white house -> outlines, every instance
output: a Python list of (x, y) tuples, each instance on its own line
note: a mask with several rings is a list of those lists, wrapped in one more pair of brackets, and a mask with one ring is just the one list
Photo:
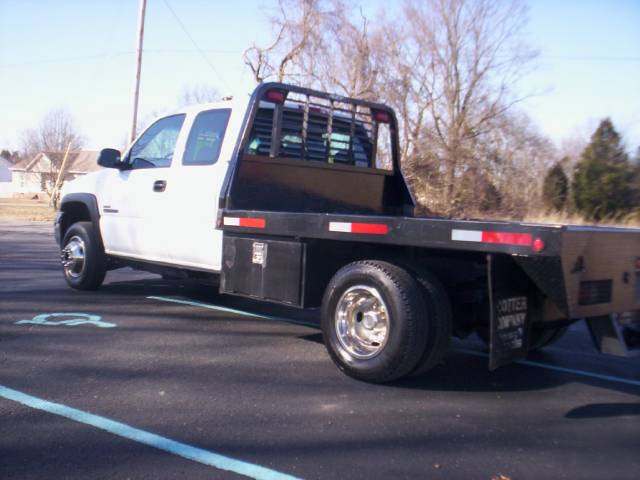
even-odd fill
[[(9, 168), (12, 173), (12, 194), (37, 194), (50, 191), (56, 180), (57, 172), (64, 156), (63, 152), (40, 152), (34, 158), (24, 160)], [(65, 170), (64, 181), (71, 180), (77, 177), (101, 169), (97, 164), (98, 151), (84, 151), (69, 152)]]
[(12, 163), (3, 157), (0, 157), (0, 197), (8, 197), (12, 195), (12, 172), (10, 169), (13, 165)]

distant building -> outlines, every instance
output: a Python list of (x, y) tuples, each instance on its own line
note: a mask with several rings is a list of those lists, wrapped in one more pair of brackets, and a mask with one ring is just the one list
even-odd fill
[[(11, 182), (13, 194), (34, 194), (43, 193), (52, 188), (56, 180), (52, 165), (61, 165), (65, 153), (57, 152), (41, 152), (30, 159), (26, 159), (8, 168), (13, 173)], [(97, 163), (98, 151), (84, 151), (70, 152), (66, 163), (64, 181), (67, 181), (100, 169)]]
[(12, 195), (12, 172), (10, 169), (13, 165), (11, 162), (3, 157), (0, 157), (0, 197), (8, 197)]

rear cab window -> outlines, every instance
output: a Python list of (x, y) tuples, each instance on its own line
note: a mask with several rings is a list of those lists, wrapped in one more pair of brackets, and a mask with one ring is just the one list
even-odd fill
[(333, 103), (325, 105), (294, 99), (288, 99), (283, 105), (261, 100), (244, 152), (250, 155), (267, 156), (365, 168), (392, 170), (391, 149), (389, 125), (377, 122), (369, 108), (350, 106), (346, 107)]

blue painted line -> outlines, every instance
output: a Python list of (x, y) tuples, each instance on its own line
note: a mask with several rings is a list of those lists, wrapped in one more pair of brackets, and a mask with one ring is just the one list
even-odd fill
[(121, 437), (156, 448), (160, 450), (222, 470), (228, 471), (259, 480), (298, 480), (296, 477), (254, 464), (235, 459), (216, 453), (195, 447), (118, 422), (110, 419), (35, 397), (0, 385), (0, 397), (19, 403), (26, 406), (70, 419), (74, 421), (95, 427)]
[[(535, 361), (525, 360), (519, 360), (513, 363), (534, 367), (546, 369), (575, 375), (589, 377), (607, 381), (631, 385), (640, 387), (640, 380), (636, 380), (602, 374), (564, 367), (557, 366)], [(467, 349), (454, 348), (450, 351), (487, 358), (489, 355), (485, 353)]]
[(278, 321), (300, 325), (318, 328), (318, 325), (313, 323), (286, 318), (266, 315), (258, 314), (242, 310), (211, 304), (169, 297), (155, 296), (148, 296), (147, 299), (157, 300), (167, 302), (199, 307), (230, 313), (256, 318)]

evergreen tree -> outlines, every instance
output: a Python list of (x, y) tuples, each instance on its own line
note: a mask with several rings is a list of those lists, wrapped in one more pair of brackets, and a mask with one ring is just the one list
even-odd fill
[(576, 164), (572, 185), (573, 201), (576, 210), (589, 220), (601, 220), (605, 218), (618, 217), (633, 209), (633, 171), (627, 156), (621, 143), (621, 139), (609, 118), (603, 119), (593, 135), (590, 143), (583, 152), (580, 161)]
[(566, 163), (568, 159), (563, 159), (548, 170), (543, 183), (543, 199), (545, 206), (551, 210), (560, 211), (564, 209), (567, 201), (569, 190), (569, 181), (562, 167), (562, 162)]

